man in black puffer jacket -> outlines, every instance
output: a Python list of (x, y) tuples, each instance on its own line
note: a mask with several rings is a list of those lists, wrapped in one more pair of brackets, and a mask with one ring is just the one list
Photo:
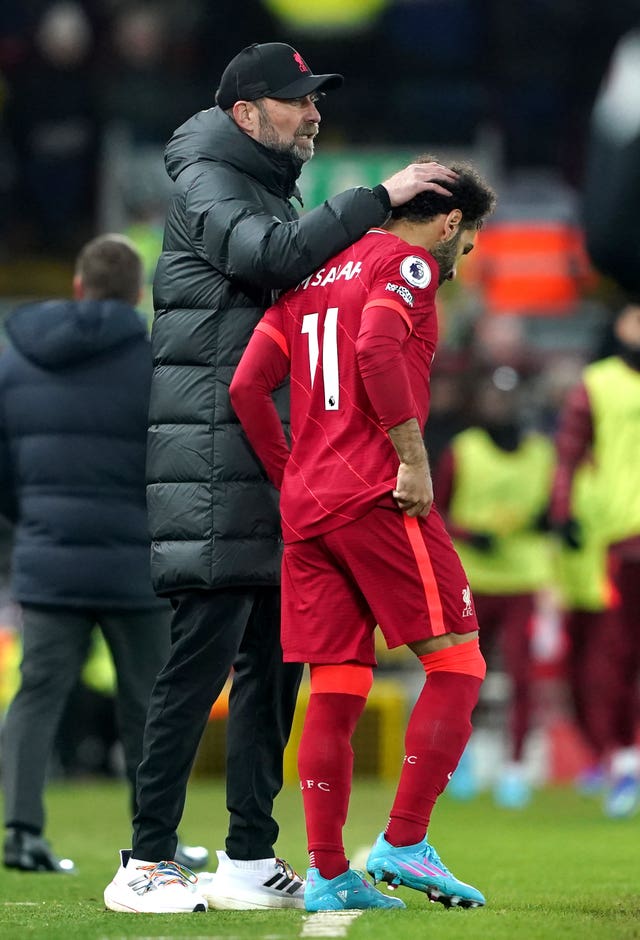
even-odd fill
[[(385, 221), (391, 208), (423, 190), (455, 178), (451, 171), (436, 164), (414, 164), (373, 189), (358, 187), (342, 193), (300, 218), (290, 199), (299, 198), (296, 183), (304, 162), (311, 157), (319, 123), (318, 92), (340, 86), (341, 75), (314, 75), (297, 51), (285, 44), (271, 43), (246, 47), (226, 66), (213, 108), (196, 114), (175, 132), (166, 149), (165, 162), (175, 187), (167, 218), (163, 249), (154, 281), (153, 375), (148, 446), (148, 504), (152, 537), (152, 574), (156, 591), (171, 598), (174, 609), (171, 655), (154, 688), (145, 733), (145, 755), (138, 774), (138, 804), (132, 852), (121, 852), (121, 866), (105, 893), (107, 908), (136, 911), (192, 911), (207, 903), (218, 908), (303, 907), (303, 881), (273, 853), (279, 828), (272, 816), (273, 801), (282, 784), (282, 752), (289, 736), (301, 667), (283, 664), (279, 639), (279, 577), (281, 545), (277, 495), (251, 450), (230, 405), (228, 391), (235, 368), (258, 320), (277, 292), (302, 280), (330, 257)], [(172, 859), (188, 776), (212, 705), (234, 666), (227, 741), (227, 804), (231, 819), (226, 848), (212, 882), (199, 881), (197, 894), (162, 862)], [(281, 414), (286, 419), (289, 395), (284, 387), (275, 394)]]
[(99, 624), (112, 652), (118, 681), (118, 715), (128, 778), (135, 794), (135, 773), (141, 757), (145, 717), (152, 685), (169, 649), (170, 606), (152, 592), (149, 562), (149, 539), (145, 497), (145, 443), (152, 364), (146, 326), (134, 308), (142, 289), (142, 262), (132, 243), (119, 235), (104, 235), (88, 243), (79, 255), (74, 282), (76, 300), (61, 300), (20, 306), (7, 317), (8, 344), (0, 357), (0, 513), (14, 524), (11, 589), (23, 612), (21, 685), (9, 708), (3, 732), (2, 776), (6, 833), (4, 865), (25, 870), (70, 871), (72, 863), (61, 864), (41, 835), (44, 825), (43, 795), (46, 767), (63, 709), (87, 656), (93, 626)]

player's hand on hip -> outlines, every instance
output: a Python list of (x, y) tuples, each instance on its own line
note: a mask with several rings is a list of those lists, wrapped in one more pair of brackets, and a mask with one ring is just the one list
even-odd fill
[(395, 488), (392, 495), (400, 509), (410, 517), (427, 516), (433, 504), (433, 486), (427, 462), (416, 464), (400, 463)]
[(436, 162), (411, 164), (382, 183), (387, 191), (392, 206), (398, 206), (408, 201), (420, 192), (430, 190), (448, 196), (452, 195), (446, 185), (455, 183), (458, 178), (458, 174), (449, 168), (441, 165)]

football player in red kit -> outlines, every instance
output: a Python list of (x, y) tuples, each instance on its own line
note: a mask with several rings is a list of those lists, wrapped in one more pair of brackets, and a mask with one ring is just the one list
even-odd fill
[[(458, 260), (473, 248), (477, 231), (495, 204), (494, 193), (469, 165), (456, 164), (451, 197), (425, 192), (393, 211), (385, 227), (371, 231), (281, 298), (259, 322), (231, 383), (231, 400), (251, 444), (281, 496), (281, 515), (285, 545), (282, 574), (282, 643), (285, 660), (310, 663), (311, 694), (298, 756), (311, 863), (305, 894), (307, 910), (403, 906), (399, 900), (380, 893), (347, 865), (342, 838), (351, 787), (353, 755), (350, 741), (373, 681), (375, 626), (379, 625), (390, 649), (405, 644), (419, 657), (427, 678), (409, 720), (405, 739), (406, 753), (389, 822), (372, 849), (366, 866), (375, 879), (412, 887), (445, 904), (475, 907), (485, 903), (482, 893), (457, 879), (446, 867), (426, 838), (431, 811), (464, 750), (485, 667), (478, 645), (478, 626), (467, 578), (433, 502), (433, 491), (423, 432), (429, 409), (429, 375), (438, 335), (435, 295), (439, 284), (454, 276)], [(270, 393), (289, 376), (291, 385), (291, 444), (290, 448)]]

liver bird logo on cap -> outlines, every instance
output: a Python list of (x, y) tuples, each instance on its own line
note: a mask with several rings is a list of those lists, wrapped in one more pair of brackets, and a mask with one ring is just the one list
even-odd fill
[(306, 73), (311, 71), (304, 61), (300, 53), (295, 51), (293, 58), (298, 65), (301, 72)]

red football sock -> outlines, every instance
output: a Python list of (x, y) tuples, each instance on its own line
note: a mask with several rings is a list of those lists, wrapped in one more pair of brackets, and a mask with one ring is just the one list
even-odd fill
[[(314, 691), (314, 669), (317, 677), (323, 670), (337, 674), (337, 670), (365, 670), (370, 682), (371, 668), (355, 666), (342, 667), (312, 667), (312, 690), (298, 752), (298, 767), (303, 798), (311, 866), (317, 867), (323, 878), (331, 879), (346, 871), (348, 866), (342, 839), (342, 831), (346, 820), (352, 780), (353, 760), (351, 738), (366, 703), (366, 694), (338, 691)], [(336, 683), (315, 682), (316, 688), (336, 688)]]
[[(385, 837), (391, 845), (415, 845), (425, 837), (434, 803), (447, 784), (460, 759), (471, 733), (471, 715), (477, 701), (482, 680), (476, 667), (474, 675), (464, 671), (430, 671), (429, 656), (420, 657), (428, 672), (428, 678), (410, 716), (405, 738), (406, 754)], [(471, 645), (466, 643), (446, 650), (460, 649)], [(442, 657), (443, 650), (430, 656)], [(451, 669), (457, 666), (451, 660)]]

